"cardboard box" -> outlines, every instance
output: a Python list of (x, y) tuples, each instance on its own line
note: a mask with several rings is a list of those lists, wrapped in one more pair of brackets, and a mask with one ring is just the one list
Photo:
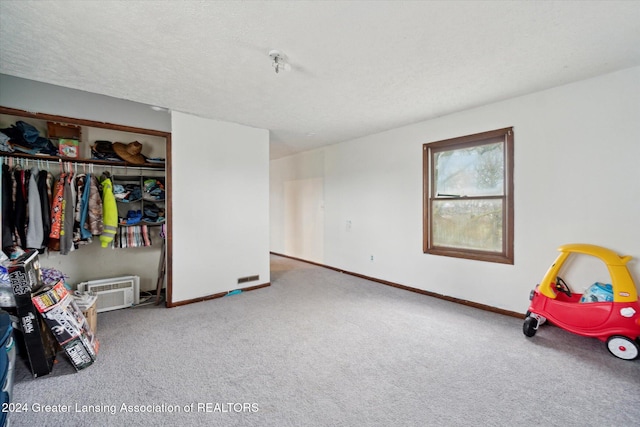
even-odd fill
[(86, 318), (61, 280), (53, 286), (46, 287), (32, 297), (33, 303), (44, 319), (58, 342), (65, 351), (76, 370), (81, 370), (91, 365), (97, 356), (99, 344)]
[(95, 360), (95, 354), (89, 350), (91, 347), (84, 336), (79, 336), (64, 344), (63, 347), (72, 364), (78, 371), (91, 365)]
[(52, 369), (55, 356), (55, 346), (48, 336), (48, 331), (41, 327), (40, 317), (31, 300), (32, 292), (39, 290), (42, 286), (42, 276), (39, 263), (38, 252), (31, 250), (11, 262), (7, 269), (16, 301), (16, 313), (19, 320), (26, 351), (32, 374), (36, 377), (49, 374)]
[(28, 305), (31, 303), (31, 293), (40, 289), (43, 285), (39, 259), (37, 250), (28, 250), (24, 254), (12, 261), (7, 270), (16, 300), (17, 306), (21, 304)]
[(66, 124), (55, 122), (47, 122), (47, 132), (48, 138), (58, 139), (63, 138), (79, 140), (81, 139), (81, 127), (77, 125)]
[(97, 297), (94, 303), (90, 307), (83, 311), (85, 317), (94, 336), (97, 334)]

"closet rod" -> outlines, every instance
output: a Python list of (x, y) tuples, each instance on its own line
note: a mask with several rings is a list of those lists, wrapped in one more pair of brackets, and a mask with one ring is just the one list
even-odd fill
[(89, 167), (94, 167), (112, 169), (114, 168), (119, 169), (133, 169), (137, 170), (160, 171), (164, 169), (164, 165), (152, 166), (143, 166), (127, 164), (103, 163), (96, 163), (84, 160), (85, 161), (71, 161), (60, 158), (44, 158), (15, 156), (9, 155), (0, 157), (2, 163), (7, 163), (9, 159), (14, 159), (16, 163), (24, 163), (28, 164), (31, 163), (36, 165), (47, 164), (47, 167), (59, 164), (63, 164), (67, 165), (70, 164), (76, 166), (81, 165), (85, 165)]

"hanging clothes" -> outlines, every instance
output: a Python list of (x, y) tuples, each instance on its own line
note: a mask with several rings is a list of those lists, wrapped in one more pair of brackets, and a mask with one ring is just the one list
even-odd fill
[(73, 243), (75, 248), (77, 249), (81, 246), (91, 243), (91, 232), (85, 231), (86, 221), (86, 213), (88, 209), (88, 198), (84, 198), (85, 190), (89, 190), (88, 177), (86, 174), (78, 174), (75, 179), (75, 206), (73, 232)]
[(143, 246), (147, 247), (152, 245), (151, 239), (148, 230), (148, 226), (146, 225), (142, 225), (142, 238)]
[(117, 231), (118, 219), (118, 214), (116, 202), (113, 192), (113, 186), (109, 174), (105, 173), (101, 179), (103, 208), (103, 231), (100, 236), (101, 246), (105, 249), (113, 241)]
[(40, 195), (38, 189), (39, 168), (33, 167), (30, 172), (30, 176), (28, 182), (27, 207), (28, 217), (28, 223), (26, 237), (26, 248), (30, 248), (39, 250), (42, 246), (43, 238), (43, 221)]
[(53, 193), (54, 197), (53, 198), (51, 210), (51, 227), (49, 247), (51, 250), (58, 251), (60, 250), (60, 233), (62, 226), (62, 218), (64, 195), (64, 191), (65, 173), (61, 173), (55, 185)]
[[(79, 204), (80, 208), (78, 221), (79, 227), (80, 238), (84, 240), (90, 240), (92, 235), (90, 228), (88, 213), (89, 209), (89, 199), (91, 187), (91, 174), (87, 174), (82, 181), (78, 178), (78, 190)], [(81, 183), (82, 185), (82, 195), (80, 191)]]
[(93, 236), (100, 236), (103, 232), (103, 203), (101, 193), (101, 186), (96, 175), (92, 174), (90, 177), (89, 200), (87, 217), (88, 215), (89, 230)]
[(54, 177), (47, 171), (41, 170), (38, 175), (38, 180), (37, 187), (40, 200), (42, 223), (43, 241), (42, 239), (41, 247), (47, 247), (49, 242), (49, 236), (51, 229), (51, 214), (50, 216), (51, 207), (50, 203), (51, 199), (51, 185)]
[(74, 221), (79, 223), (82, 207), (81, 203), (82, 201), (82, 195), (84, 191), (85, 182), (87, 175), (82, 173), (76, 175), (75, 180), (75, 204)]
[(13, 232), (15, 226), (15, 222), (12, 193), (13, 189), (11, 169), (7, 164), (3, 164), (2, 167), (2, 248), (5, 252), (10, 251), (10, 248), (14, 245)]
[(74, 243), (76, 246), (88, 243), (87, 240), (92, 236), (84, 237), (83, 239), (82, 231), (83, 227), (82, 220), (82, 214), (86, 207), (84, 203), (83, 204), (85, 188), (87, 188), (87, 174), (78, 174), (75, 181), (76, 193), (76, 199), (74, 222)]
[(60, 238), (60, 252), (62, 255), (66, 255), (72, 250), (73, 244), (73, 230), (75, 206), (72, 187), (73, 175), (72, 173), (68, 173), (66, 178), (64, 181), (62, 211)]
[(21, 166), (28, 163), (20, 161), (13, 167), (14, 159), (10, 159), (8, 164), (2, 164), (0, 171), (0, 219), (2, 234), (2, 248), (8, 255), (13, 256), (27, 249), (35, 249), (42, 251), (47, 248), (65, 255), (85, 244), (91, 243), (93, 236), (99, 236), (102, 247), (114, 246), (123, 248), (152, 246), (151, 238), (148, 226), (143, 224), (133, 227), (118, 228), (118, 208), (113, 190), (114, 185), (109, 173), (105, 172), (102, 177), (93, 173), (81, 174), (74, 174), (66, 164), (60, 165), (69, 171), (63, 170), (56, 179), (49, 171), (43, 170), (41, 163), (26, 170)]
[(15, 184), (14, 188), (15, 188), (14, 210), (15, 214), (15, 228), (14, 232), (15, 236), (15, 244), (23, 248), (26, 248), (26, 236), (27, 214), (27, 194), (26, 171), (16, 168), (14, 171)]

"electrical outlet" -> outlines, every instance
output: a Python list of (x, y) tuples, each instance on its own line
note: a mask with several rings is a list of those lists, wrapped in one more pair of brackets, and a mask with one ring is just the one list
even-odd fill
[(352, 222), (351, 220), (347, 220), (346, 223), (346, 230), (349, 231), (351, 230), (352, 226)]
[(371, 261), (374, 261), (374, 255), (371, 255), (370, 258)]

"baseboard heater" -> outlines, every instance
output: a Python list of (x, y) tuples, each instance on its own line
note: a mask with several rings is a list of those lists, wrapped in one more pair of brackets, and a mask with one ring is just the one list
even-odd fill
[(124, 276), (120, 277), (110, 278), (89, 281), (80, 283), (77, 287), (78, 291), (83, 292), (88, 291), (98, 295), (96, 309), (97, 313), (118, 309), (130, 307), (139, 304), (139, 292), (140, 287), (139, 283), (140, 279), (139, 276)]

